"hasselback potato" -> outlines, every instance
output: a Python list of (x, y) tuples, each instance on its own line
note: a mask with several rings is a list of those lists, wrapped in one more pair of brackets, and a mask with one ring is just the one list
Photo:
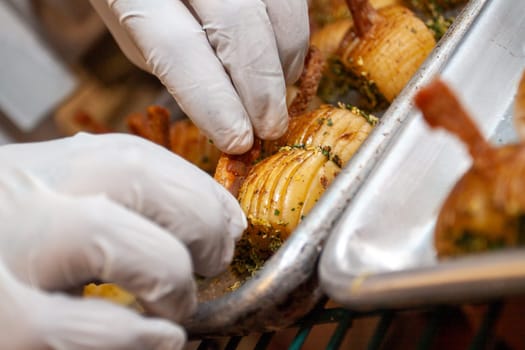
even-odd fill
[[(363, 77), (364, 83), (373, 84), (377, 88), (378, 92), (390, 102), (397, 96), (435, 46), (435, 40), (432, 34), (422, 21), (407, 8), (402, 6), (389, 6), (379, 9), (375, 15), (366, 14), (372, 8), (357, 9), (358, 13), (352, 12), (355, 24), (354, 32), (349, 33), (340, 50), (340, 56), (342, 63), (359, 77)], [(370, 20), (368, 24), (360, 28), (357, 16), (365, 17)]]
[(267, 250), (274, 241), (284, 241), (317, 201), (324, 191), (366, 138), (372, 129), (373, 118), (354, 108), (340, 108), (324, 104), (318, 109), (298, 116), (291, 119), (288, 132), (279, 141), (271, 155), (253, 166), (240, 186), (238, 197), (241, 206), (248, 217), (249, 225), (246, 236), (251, 245), (260, 250)]
[(270, 249), (272, 242), (280, 242), (288, 238), (291, 233), (316, 202), (340, 170), (339, 166), (329, 159), (329, 154), (318, 148), (307, 149), (288, 147), (265, 159), (254, 166), (239, 190), (239, 202), (248, 219), (249, 225), (245, 233), (250, 244), (262, 250)]
[(366, 138), (371, 131), (376, 119), (372, 116), (352, 107), (336, 107), (329, 105), (322, 105), (318, 109), (301, 115), (290, 120), (289, 128), (286, 133), (279, 141), (279, 146), (307, 147), (323, 147), (329, 149), (332, 160), (340, 166), (344, 166)]

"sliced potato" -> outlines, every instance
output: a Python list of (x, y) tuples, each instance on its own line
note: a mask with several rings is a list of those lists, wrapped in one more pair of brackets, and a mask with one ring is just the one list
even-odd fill
[(408, 8), (401, 6), (389, 6), (377, 10), (382, 18), (373, 25), (368, 33), (362, 39), (355, 35), (341, 50), (341, 59), (344, 65), (359, 76), (374, 84), (382, 95), (390, 102), (398, 95), (435, 46), (435, 40), (432, 33), (421, 20), (412, 13)]
[(273, 239), (285, 240), (318, 200), (324, 191), (340, 171), (340, 167), (330, 160), (328, 155), (320, 149), (285, 148), (272, 156), (265, 159), (253, 167), (240, 189), (238, 198), (241, 206), (248, 217), (249, 225), (246, 233), (251, 244), (261, 249), (268, 249)]

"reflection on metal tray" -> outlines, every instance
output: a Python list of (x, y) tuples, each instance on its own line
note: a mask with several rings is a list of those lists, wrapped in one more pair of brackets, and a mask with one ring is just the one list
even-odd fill
[(415, 88), (443, 66), (469, 29), (487, 0), (471, 0), (458, 17), (446, 36), (438, 45), (431, 56), (405, 90), (385, 113), (383, 121), (361, 148), (356, 158), (342, 171), (311, 212), (274, 256), (268, 261), (259, 273), (236, 290), (217, 297), (209, 301), (200, 303), (196, 315), (184, 325), (191, 336), (229, 334), (239, 334), (260, 331), (270, 331), (290, 325), (312, 308), (323, 294), (317, 280), (316, 268), (321, 249), (330, 231), (341, 214), (363, 182), (389, 141), (393, 140), (395, 131), (401, 125), (410, 105), (409, 99)]
[[(428, 130), (418, 112), (408, 103), (417, 88), (439, 73), (458, 94), (484, 133), (499, 143), (513, 141), (515, 137), (511, 127), (511, 109), (520, 76), (525, 66), (525, 1), (488, 1), (465, 37), (442, 69), (431, 68), (421, 74), (405, 92), (403, 101), (391, 110), (383, 122), (381, 133), (398, 133), (392, 142), (381, 144), (381, 155), (360, 154), (354, 160), (361, 163), (380, 157), (373, 169), (342, 216), (333, 232), (322, 256), (319, 269), (323, 289), (334, 299), (351, 308), (403, 307), (408, 305), (467, 300), (525, 291), (525, 251), (519, 250), (486, 254), (437, 263), (433, 246), (433, 227), (442, 202), (456, 181), (467, 168), (470, 162), (465, 147), (450, 134)], [(394, 125), (399, 115), (403, 117), (398, 126)]]

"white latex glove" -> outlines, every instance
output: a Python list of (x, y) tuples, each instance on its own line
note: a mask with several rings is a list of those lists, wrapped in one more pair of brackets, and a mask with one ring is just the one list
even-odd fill
[(308, 44), (309, 32), (307, 0), (90, 0), (99, 13), (128, 58), (141, 68), (156, 75), (174, 97), (182, 109), (219, 149), (229, 153), (243, 153), (251, 147), (254, 133), (262, 139), (276, 139), (286, 131), (288, 123), (285, 95), (285, 85), (295, 82), (301, 73)]
[(185, 342), (185, 333), (180, 327), (161, 319), (145, 318), (134, 312), (101, 300), (89, 299), (81, 300), (58, 294), (53, 294), (29, 287), (16, 279), (0, 261), (0, 325), (2, 329), (0, 349), (35, 350), (61, 349), (89, 350), (97, 349), (130, 350), (159, 349), (182, 349)]
[[(246, 227), (246, 220), (235, 198), (201, 170), (165, 149), (141, 138), (123, 134), (99, 135), (79, 134), (75, 137), (40, 143), (0, 146), (0, 224), (0, 256), (10, 271), (23, 283), (43, 291), (57, 291), (79, 286), (89, 281), (98, 280), (117, 283), (136, 295), (149, 313), (179, 322), (194, 311), (196, 299), (193, 271), (209, 277), (225, 269), (233, 256), (234, 242)], [(163, 322), (143, 319), (117, 307), (109, 308), (106, 303), (70, 300), (64, 297), (51, 297), (35, 290), (26, 293), (24, 287), (13, 290), (5, 286), (4, 293), (17, 301), (12, 309), (0, 294), (0, 315), (0, 330), (9, 319), (2, 316), (7, 311), (29, 318), (35, 316), (48, 317), (46, 327), (37, 330), (39, 338), (53, 343), (53, 349), (85, 349), (106, 348), (117, 349), (178, 348), (179, 345), (165, 346), (160, 344), (183, 344), (182, 330)], [(30, 311), (16, 311), (27, 301)]]

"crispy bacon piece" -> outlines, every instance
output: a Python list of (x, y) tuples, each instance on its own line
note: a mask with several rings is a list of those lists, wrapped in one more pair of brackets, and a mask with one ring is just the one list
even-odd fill
[(81, 130), (97, 134), (108, 133), (112, 131), (108, 126), (101, 122), (93, 118), (90, 114), (83, 110), (79, 110), (73, 117), (74, 121), (78, 124)]
[(297, 94), (288, 109), (290, 119), (305, 112), (310, 102), (316, 95), (319, 83), (322, 76), (324, 65), (324, 59), (322, 53), (315, 47), (311, 46), (305, 59), (306, 65), (300, 78), (298, 86), (299, 90)]
[(240, 155), (229, 155), (225, 153), (221, 153), (214, 176), (215, 180), (225, 187), (231, 193), (235, 196), (238, 194), (240, 187), (248, 174), (250, 169), (261, 156), (261, 150), (262, 142), (260, 139), (256, 138), (252, 147), (248, 152)]
[(151, 106), (147, 108), (147, 114), (145, 115), (137, 113), (128, 116), (127, 123), (130, 130), (133, 134), (140, 136), (167, 148), (170, 148), (169, 130), (170, 126), (170, 118), (169, 113), (165, 108), (157, 106)]
[(170, 130), (170, 150), (186, 159), (208, 173), (213, 174), (215, 171), (221, 152), (209, 141), (208, 137), (203, 134), (197, 126), (188, 119), (181, 119), (171, 123)]

